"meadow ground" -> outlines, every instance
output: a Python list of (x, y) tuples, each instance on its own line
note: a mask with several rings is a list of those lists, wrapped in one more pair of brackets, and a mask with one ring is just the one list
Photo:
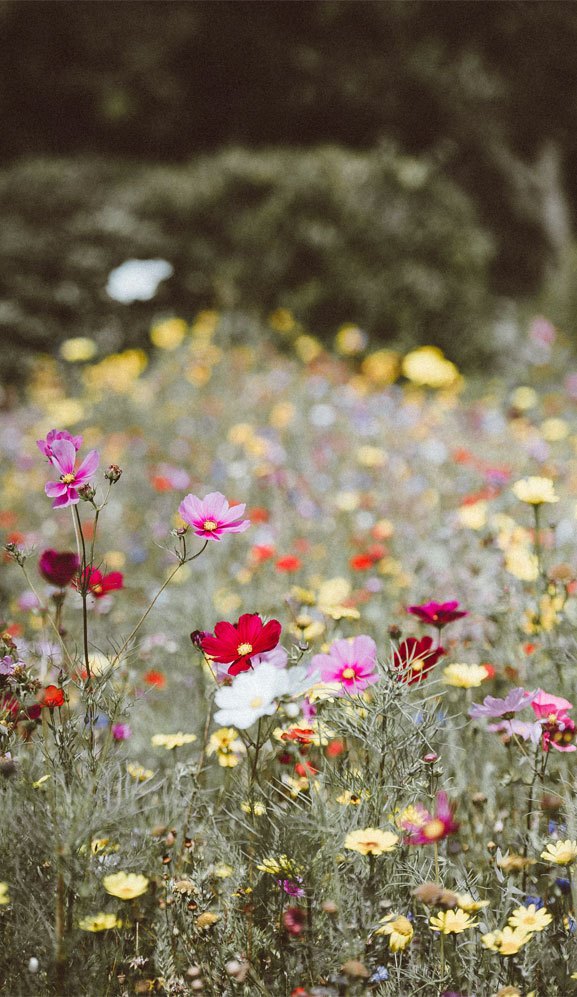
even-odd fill
[(1, 428), (2, 632), (0, 648), (0, 994), (121, 996), (136, 993), (334, 997), (343, 994), (559, 997), (577, 992), (575, 738), (577, 586), (577, 373), (551, 325), (541, 318), (530, 326), (515, 382), (495, 379), (470, 385), (432, 348), (400, 357), (387, 349), (370, 352), (354, 326), (340, 334), (338, 356), (297, 328), (288, 312), (274, 316), (286, 347), (230, 341), (215, 313), (202, 313), (191, 324), (171, 318), (152, 329), (153, 357), (135, 349), (100, 359), (87, 339), (67, 341), (61, 362), (44, 356), (34, 366), (25, 403), (2, 414)]

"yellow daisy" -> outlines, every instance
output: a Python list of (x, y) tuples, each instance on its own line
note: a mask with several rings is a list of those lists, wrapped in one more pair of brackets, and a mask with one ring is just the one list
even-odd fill
[(356, 851), (363, 855), (371, 854), (376, 855), (392, 852), (395, 848), (399, 840), (398, 836), (391, 832), (373, 828), (366, 828), (351, 832), (346, 837), (344, 844), (345, 848)]
[(460, 909), (450, 909), (446, 911), (441, 911), (437, 914), (430, 917), (429, 922), (430, 927), (434, 930), (439, 931), (443, 934), (456, 934), (475, 926), (478, 922), (472, 921), (468, 913)]
[(570, 865), (577, 857), (577, 841), (572, 839), (566, 839), (565, 841), (550, 842), (540, 856), (543, 860), (550, 863), (560, 865)]
[(543, 504), (551, 504), (559, 501), (559, 497), (555, 494), (553, 481), (549, 478), (535, 476), (531, 476), (519, 480), (511, 487), (514, 494), (519, 500), (531, 505), (537, 506)]
[(399, 915), (389, 914), (380, 920), (380, 927), (376, 929), (375, 934), (388, 936), (389, 942), (389, 947), (392, 952), (403, 951), (410, 943), (414, 934), (414, 930), (410, 921), (404, 915)]
[(149, 880), (143, 875), (121, 871), (104, 877), (103, 884), (106, 891), (111, 895), (123, 900), (130, 900), (142, 895), (148, 888)]
[(514, 910), (508, 920), (508, 923), (511, 927), (534, 933), (542, 931), (553, 920), (552, 916), (544, 907), (538, 909), (535, 904), (531, 904), (526, 907), (522, 905)]

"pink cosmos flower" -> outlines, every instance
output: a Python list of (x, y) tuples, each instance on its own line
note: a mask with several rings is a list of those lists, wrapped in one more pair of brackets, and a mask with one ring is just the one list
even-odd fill
[(358, 635), (351, 640), (345, 639), (338, 639), (333, 642), (327, 654), (316, 654), (312, 659), (309, 674), (319, 671), (322, 682), (337, 682), (342, 684), (342, 695), (346, 692), (353, 695), (362, 691), (368, 686), (378, 681), (379, 676), (376, 672), (377, 662), (376, 658), (377, 652), (375, 642), (371, 637), (364, 635)]
[(50, 461), (60, 474), (59, 480), (55, 482), (48, 482), (45, 486), (45, 491), (48, 496), (54, 499), (53, 508), (62, 508), (79, 502), (79, 489), (88, 483), (98, 466), (100, 458), (97, 450), (91, 450), (77, 469), (75, 468), (76, 458), (76, 452), (75, 444), (69, 440), (62, 438), (52, 440), (51, 447)]
[(47, 435), (46, 440), (37, 440), (37, 445), (41, 452), (50, 459), (53, 455), (52, 444), (57, 440), (68, 440), (74, 447), (75, 451), (79, 450), (82, 444), (83, 436), (73, 436), (64, 430), (60, 431), (53, 429)]
[(218, 541), (224, 533), (238, 533), (243, 532), (250, 527), (250, 520), (242, 520), (246, 506), (242, 503), (231, 507), (222, 492), (209, 493), (203, 500), (192, 494), (187, 495), (181, 503), (178, 510), (182, 519), (193, 528), (193, 532), (198, 536)]
[(538, 689), (532, 699), (530, 704), (537, 718), (552, 722), (558, 719), (560, 715), (573, 708), (573, 704), (566, 699), (549, 694), (540, 689)]
[(513, 719), (505, 719), (496, 724), (489, 724), (487, 729), (491, 732), (503, 733), (508, 737), (517, 736), (524, 740), (529, 740), (534, 744), (538, 744), (542, 733), (542, 726), (540, 722), (536, 722), (532, 723), (511, 718)]
[(458, 611), (459, 602), (455, 600), (443, 603), (432, 601), (426, 604), (409, 606), (406, 611), (418, 617), (424, 623), (432, 625), (438, 628), (439, 630), (449, 623), (468, 615), (466, 611)]
[(418, 815), (416, 820), (401, 821), (401, 826), (406, 833), (405, 844), (420, 845), (433, 844), (456, 832), (459, 828), (459, 824), (455, 821), (451, 805), (445, 792), (441, 791), (436, 796), (436, 811), (433, 815), (421, 804), (416, 804), (414, 808)]

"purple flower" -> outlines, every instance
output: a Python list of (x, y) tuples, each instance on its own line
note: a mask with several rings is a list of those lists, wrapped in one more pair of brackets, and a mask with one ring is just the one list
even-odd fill
[(291, 896), (296, 896), (300, 897), (305, 895), (305, 892), (301, 885), (303, 881), (301, 877), (297, 877), (293, 880), (289, 879), (282, 880), (278, 879), (276, 881), (278, 886), (282, 888), (285, 893)]
[(73, 436), (66, 431), (58, 431), (54, 429), (47, 434), (46, 440), (37, 440), (37, 445), (41, 452), (51, 460), (53, 453), (52, 445), (57, 440), (65, 440), (71, 442), (77, 452), (80, 448), (83, 440), (83, 436)]
[(507, 696), (503, 699), (490, 696), (486, 696), (482, 704), (472, 704), (468, 711), (470, 716), (474, 719), (485, 718), (499, 718), (511, 713), (515, 713), (519, 711), (529, 704), (534, 696), (534, 692), (529, 692), (521, 687), (517, 687), (509, 692)]
[(16, 665), (22, 665), (22, 662), (14, 662), (10, 656), (6, 655), (0, 661), (0, 676), (10, 676), (15, 672)]
[(542, 732), (542, 726), (540, 722), (534, 722), (532, 723), (514, 719), (506, 719), (497, 724), (492, 724), (488, 725), (488, 730), (492, 732), (499, 732), (504, 733), (510, 736), (516, 735), (524, 740), (531, 740), (533, 744), (537, 744), (541, 738)]
[(50, 461), (59, 473), (59, 480), (55, 482), (48, 482), (45, 486), (45, 492), (50, 498), (54, 498), (53, 508), (62, 508), (79, 502), (78, 490), (88, 483), (98, 466), (100, 458), (97, 450), (90, 451), (77, 469), (75, 468), (76, 458), (76, 449), (74, 443), (66, 439), (60, 438), (52, 441)]

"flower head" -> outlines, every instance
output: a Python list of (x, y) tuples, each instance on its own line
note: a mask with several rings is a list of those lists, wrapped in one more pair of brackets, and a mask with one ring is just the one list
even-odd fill
[(228, 673), (234, 676), (251, 668), (253, 657), (272, 650), (278, 644), (282, 628), (280, 622), (273, 619), (264, 624), (259, 614), (243, 614), (235, 625), (225, 621), (217, 623), (213, 634), (202, 633), (198, 639), (203, 651), (218, 663), (229, 664)]
[(197, 735), (190, 733), (186, 734), (180, 731), (175, 734), (156, 734), (152, 736), (151, 741), (152, 746), (157, 747), (162, 747), (168, 750), (172, 750), (178, 747), (181, 747), (187, 744), (192, 743), (197, 740)]
[(369, 827), (351, 832), (345, 837), (344, 848), (356, 851), (363, 855), (373, 854), (378, 855), (394, 851), (399, 840), (398, 836), (391, 832)]
[(232, 727), (222, 727), (210, 735), (207, 750), (208, 755), (216, 754), (220, 767), (230, 768), (235, 767), (240, 762), (240, 757), (246, 750), (244, 744), (240, 740), (236, 729)]
[(422, 681), (438, 661), (446, 653), (442, 646), (433, 647), (433, 639), (427, 635), (419, 640), (414, 637), (409, 637), (398, 646), (393, 655), (393, 666), (396, 670), (396, 677), (398, 681), (405, 682), (410, 685)]
[(180, 517), (192, 528), (195, 535), (208, 539), (219, 541), (224, 533), (238, 533), (243, 532), (249, 528), (251, 521), (242, 519), (246, 506), (242, 504), (230, 506), (225, 496), (218, 492), (214, 492), (201, 499), (192, 494), (187, 495), (181, 503), (178, 510)]
[(458, 831), (459, 825), (454, 819), (453, 812), (446, 793), (442, 792), (437, 793), (435, 814), (431, 814), (420, 804), (415, 805), (414, 809), (417, 815), (417, 819), (402, 819), (401, 824), (402, 829), (406, 832), (405, 843), (415, 845), (425, 845), (435, 843)]
[(83, 573), (81, 578), (74, 583), (75, 588), (86, 587), (86, 590), (97, 599), (101, 598), (109, 593), (123, 588), (123, 573), (114, 571), (104, 575), (97, 569), (87, 567)]
[(442, 603), (432, 601), (426, 604), (407, 607), (407, 612), (418, 617), (423, 623), (435, 626), (436, 628), (441, 629), (449, 623), (468, 615), (466, 611), (458, 610), (459, 602), (455, 600)]
[(287, 670), (280, 670), (270, 663), (263, 663), (258, 669), (237, 675), (230, 686), (221, 687), (216, 693), (215, 702), (219, 709), (215, 715), (215, 722), (223, 726), (230, 726), (240, 729), (247, 729), (260, 718), (266, 715), (272, 715), (276, 710), (278, 705), (277, 700), (285, 695), (298, 695), (305, 691), (307, 686), (305, 668), (294, 668)]
[(431, 916), (429, 920), (430, 927), (436, 931), (440, 931), (443, 935), (452, 934), (458, 934), (469, 928), (476, 926), (477, 922), (472, 920), (469, 914), (461, 909), (457, 908), (443, 911)]
[(519, 928), (514, 928), (510, 926), (505, 926), (502, 930), (498, 930), (484, 934), (481, 938), (482, 945), (487, 949), (497, 952), (503, 956), (509, 956), (517, 954), (522, 947), (530, 940), (531, 934)]
[(550, 842), (539, 856), (546, 862), (559, 865), (568, 865), (573, 863), (577, 857), (577, 841), (571, 839), (567, 839), (563, 841)]
[(514, 714), (522, 709), (531, 702), (533, 696), (533, 692), (529, 692), (521, 687), (517, 687), (509, 692), (505, 698), (498, 698), (490, 696), (486, 696), (482, 704), (473, 704), (469, 709), (469, 716), (475, 719), (483, 718), (499, 718), (509, 714)]
[(51, 709), (62, 706), (66, 700), (62, 689), (55, 685), (50, 685), (40, 691), (40, 699), (39, 701), (41, 706)]
[(333, 642), (329, 649), (328, 653), (314, 655), (311, 662), (311, 670), (319, 671), (322, 682), (340, 683), (341, 688), (337, 695), (342, 695), (347, 692), (353, 695), (362, 691), (370, 685), (378, 681), (379, 676), (376, 672), (376, 646), (374, 640), (368, 636), (360, 635), (350, 639), (338, 639)]
[(376, 929), (375, 934), (388, 936), (389, 943), (389, 947), (392, 952), (403, 951), (410, 943), (414, 934), (414, 930), (410, 920), (406, 916), (390, 914), (382, 918), (379, 923), (380, 926)]
[(10, 903), (10, 899), (8, 893), (8, 888), (9, 890), (8, 884), (4, 882), (0, 882), (0, 905), (6, 905)]
[(541, 932), (553, 919), (551, 914), (543, 907), (538, 908), (534, 903), (527, 906), (520, 906), (514, 910), (508, 920), (508, 923), (511, 927), (533, 933)]
[(559, 501), (559, 497), (555, 494), (553, 481), (549, 478), (535, 476), (531, 476), (519, 480), (511, 487), (514, 494), (519, 500), (531, 505), (538, 506), (542, 504), (551, 504)]
[(121, 871), (104, 877), (103, 884), (106, 891), (111, 895), (123, 900), (131, 900), (145, 893), (148, 888), (149, 880), (143, 875)]
[(75, 451), (78, 451), (82, 445), (83, 440), (83, 436), (73, 436), (65, 430), (59, 431), (54, 429), (49, 432), (44, 440), (38, 440), (37, 445), (41, 453), (50, 459), (53, 455), (53, 451), (52, 447), (54, 442), (58, 440), (65, 440), (69, 442), (73, 445)]
[(531, 699), (530, 704), (536, 716), (541, 719), (551, 722), (555, 721), (568, 710), (573, 709), (573, 704), (569, 701), (561, 697), (557, 697), (542, 690), (538, 689)]
[(489, 676), (489, 670), (483, 665), (459, 663), (454, 663), (445, 667), (442, 672), (443, 678), (443, 682), (447, 685), (466, 689), (479, 687)]
[(87, 455), (78, 468), (76, 468), (76, 449), (74, 443), (64, 437), (53, 440), (49, 460), (59, 473), (59, 479), (55, 482), (48, 482), (45, 486), (45, 492), (49, 497), (54, 499), (53, 508), (62, 508), (80, 502), (79, 489), (86, 485), (97, 469), (100, 459), (98, 451), (92, 449)]
[(122, 922), (117, 918), (115, 914), (109, 913), (100, 913), (82, 919), (78, 922), (78, 926), (81, 930), (95, 933), (116, 928), (122, 926)]
[(51, 549), (44, 550), (39, 558), (38, 565), (39, 570), (44, 579), (54, 586), (61, 588), (65, 588), (72, 580), (78, 571), (80, 566), (80, 560), (77, 554), (73, 552), (58, 552)]

